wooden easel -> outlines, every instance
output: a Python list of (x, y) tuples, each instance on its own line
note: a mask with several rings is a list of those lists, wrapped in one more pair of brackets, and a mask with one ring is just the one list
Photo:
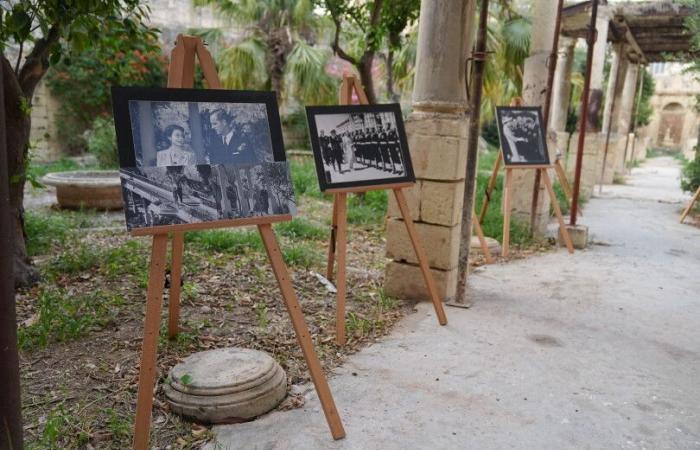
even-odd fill
[[(446, 325), (447, 321), (442, 303), (438, 296), (434, 281), (428, 264), (426, 255), (421, 245), (402, 189), (410, 187), (414, 184), (409, 182), (371, 186), (366, 186), (354, 188), (330, 189), (324, 191), (334, 195), (332, 222), (327, 265), (326, 278), (332, 281), (336, 255), (337, 255), (336, 310), (336, 343), (342, 346), (346, 343), (345, 324), (346, 273), (347, 237), (347, 217), (346, 213), (347, 193), (353, 193), (366, 192), (371, 190), (392, 189), (414, 248), (418, 261), (439, 321), (440, 325)], [(352, 95), (354, 91), (360, 104), (369, 104), (366, 95), (359, 81), (354, 75), (344, 74), (340, 89), (340, 105), (347, 105), (352, 104)]]
[(560, 209), (547, 169), (553, 168), (553, 165), (530, 165), (528, 166), (506, 166), (505, 184), (504, 191), (504, 212), (503, 231), (502, 256), (507, 257), (509, 253), (510, 226), (513, 170), (522, 170), (533, 169), (539, 172), (548, 192), (554, 211), (560, 226), (560, 231), (569, 253), (573, 254), (574, 248)]
[(680, 223), (684, 223), (683, 222), (693, 207), (700, 197), (700, 186), (696, 191), (694, 195), (689, 203), (683, 212), (680, 219)]
[[(168, 332), (170, 338), (176, 337), (178, 330), (180, 284), (185, 231), (252, 225), (257, 226), (281, 292), (320, 401), (333, 438), (340, 439), (346, 435), (319, 360), (313, 348), (313, 344), (272, 228), (271, 223), (292, 220), (292, 215), (274, 215), (269, 216), (177, 225), (157, 226), (132, 230), (132, 236), (153, 236), (149, 273), (144, 331), (139, 378), (133, 446), (134, 450), (146, 450), (148, 447), (159, 332), (168, 240), (172, 238), (172, 253)], [(193, 86), (195, 54), (199, 60), (208, 88), (221, 88), (213, 60), (200, 38), (180, 35), (172, 52), (167, 87), (184, 88)]]

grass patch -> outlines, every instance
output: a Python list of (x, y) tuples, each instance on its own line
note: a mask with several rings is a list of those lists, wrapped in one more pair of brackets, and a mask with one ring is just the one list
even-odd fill
[(77, 229), (83, 229), (93, 227), (94, 211), (68, 211), (54, 212), (47, 214), (41, 214), (27, 211), (24, 216), (25, 222), (25, 228), (27, 235), (27, 249), (29, 256), (34, 256), (48, 253), (54, 245), (60, 245), (67, 239), (71, 232)]
[(27, 177), (37, 179), (49, 173), (56, 172), (64, 172), (89, 168), (84, 165), (79, 164), (77, 161), (67, 158), (63, 158), (54, 162), (48, 163), (32, 163), (27, 170)]
[[(501, 208), (504, 176), (503, 173), (499, 173), (496, 185), (491, 194), (491, 199), (482, 226), (483, 231), (486, 236), (496, 239), (502, 243), (503, 219)], [(525, 245), (532, 242), (532, 238), (529, 236), (528, 225), (511, 216), (510, 242), (514, 244)], [(488, 184), (490, 174), (486, 173), (477, 173), (476, 213), (479, 214), (483, 203), (485, 190)]]
[(33, 322), (26, 326), (18, 327), (18, 346), (25, 350), (40, 347), (45, 347), (52, 341), (65, 341), (75, 339), (84, 335), (90, 330), (101, 328), (115, 321), (116, 317), (124, 303), (124, 298), (120, 295), (111, 294), (98, 290), (87, 294), (77, 295), (62, 289), (46, 289), (39, 292), (36, 302), (36, 310)]
[(348, 223), (361, 225), (380, 224), (384, 221), (387, 209), (387, 190), (367, 191), (364, 196), (353, 195), (349, 197), (347, 212), (347, 217)]
[(65, 251), (49, 263), (47, 270), (50, 275), (73, 275), (99, 268), (102, 256), (98, 250), (89, 245), (81, 245), (72, 251)]
[(243, 254), (250, 250), (254, 250), (259, 251), (263, 249), (262, 241), (257, 231), (249, 230), (205, 230), (207, 231), (192, 232), (185, 234), (185, 241), (193, 244), (200, 249), (204, 250), (222, 252), (228, 251), (234, 254)]
[(274, 228), (278, 235), (294, 239), (322, 240), (328, 237), (328, 230), (320, 227), (301, 217), (297, 217), (290, 221), (278, 223), (274, 227)]
[(286, 264), (293, 266), (299, 266), (307, 269), (320, 262), (321, 258), (320, 254), (316, 251), (314, 246), (302, 242), (300, 243), (294, 243), (282, 249), (283, 256)]
[(289, 161), (295, 194), (299, 197), (304, 195), (318, 198), (323, 198), (323, 195), (320, 190), (315, 165), (312, 159), (300, 161), (294, 160)]

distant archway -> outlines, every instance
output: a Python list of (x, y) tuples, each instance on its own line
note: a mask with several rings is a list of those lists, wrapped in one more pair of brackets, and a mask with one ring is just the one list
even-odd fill
[(679, 149), (683, 146), (681, 140), (683, 133), (683, 128), (686, 110), (679, 102), (672, 102), (665, 105), (662, 110), (660, 117), (660, 123), (657, 138), (657, 145), (661, 147)]

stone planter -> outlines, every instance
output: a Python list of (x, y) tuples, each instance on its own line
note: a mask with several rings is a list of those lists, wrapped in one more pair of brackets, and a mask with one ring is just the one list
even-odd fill
[(105, 210), (114, 210), (123, 208), (121, 185), (118, 171), (106, 170), (89, 170), (85, 171), (76, 171), (49, 173), (43, 177), (42, 182), (55, 187), (58, 204), (62, 208), (72, 209), (91, 208)]

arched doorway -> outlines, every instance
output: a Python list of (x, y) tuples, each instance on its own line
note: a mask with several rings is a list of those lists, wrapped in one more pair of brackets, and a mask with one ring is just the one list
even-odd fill
[(657, 137), (657, 145), (660, 147), (677, 149), (681, 149), (682, 145), (681, 140), (686, 110), (680, 103), (674, 102), (664, 106), (661, 113), (659, 130)]

